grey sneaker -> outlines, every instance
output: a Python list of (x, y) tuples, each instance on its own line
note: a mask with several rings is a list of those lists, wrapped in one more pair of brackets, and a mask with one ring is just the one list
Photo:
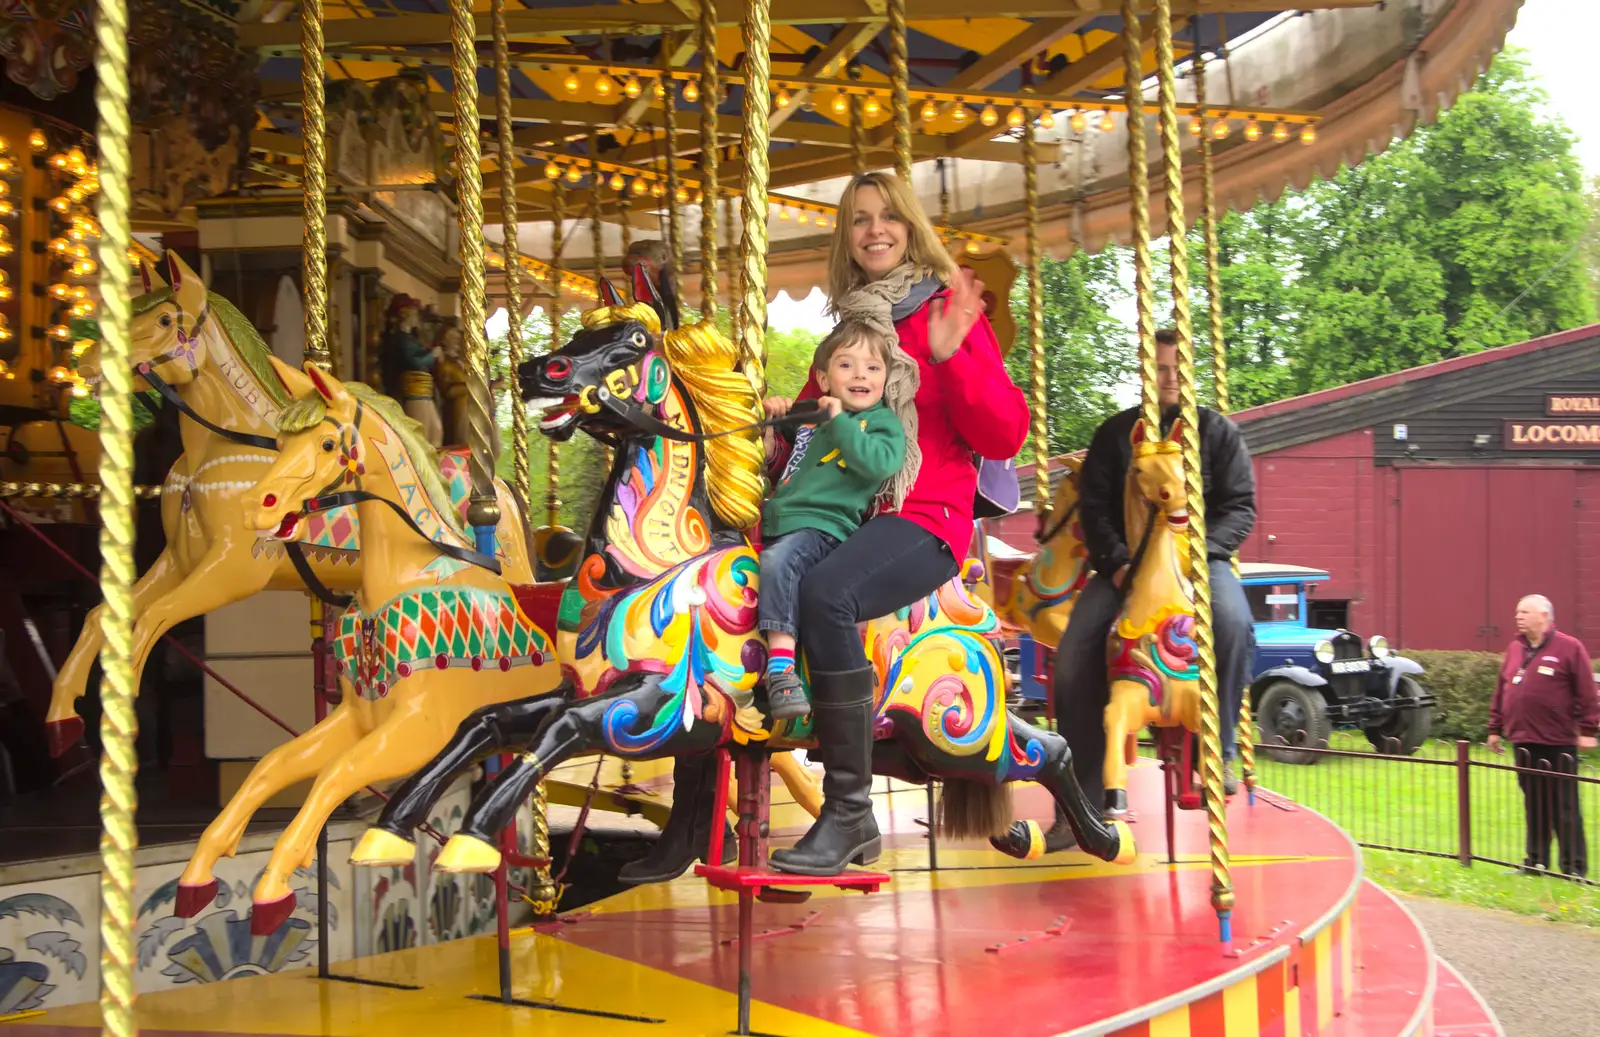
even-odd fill
[(1223, 778), (1223, 791), (1226, 796), (1231, 796), (1237, 793), (1239, 784), (1235, 771), (1234, 761), (1226, 758), (1223, 762), (1222, 774)]
[(787, 670), (767, 677), (768, 713), (772, 720), (793, 720), (805, 716), (811, 708), (804, 692), (802, 681), (794, 670)]

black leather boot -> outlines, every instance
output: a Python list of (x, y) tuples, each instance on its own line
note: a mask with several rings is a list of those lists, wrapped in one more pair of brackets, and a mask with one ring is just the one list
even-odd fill
[[(697, 858), (707, 861), (718, 770), (715, 752), (675, 758), (674, 766), (674, 796), (667, 824), (646, 858), (625, 865), (619, 872), (619, 881), (627, 886), (669, 881), (683, 875)], [(738, 846), (731, 828), (724, 818), (723, 863), (728, 863), (737, 858)]]
[(816, 822), (793, 848), (776, 850), (770, 856), (771, 866), (778, 871), (810, 875), (836, 875), (849, 863), (870, 864), (881, 854), (881, 839), (873, 815), (871, 798), (872, 720), (875, 680), (871, 666), (856, 670), (839, 672), (811, 672), (812, 709), (819, 746), (817, 752), (825, 767), (823, 808)]

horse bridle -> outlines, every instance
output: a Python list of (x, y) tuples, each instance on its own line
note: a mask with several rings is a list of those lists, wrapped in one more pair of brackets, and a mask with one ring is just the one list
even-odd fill
[(197, 372), (198, 368), (194, 361), (194, 344), (210, 316), (210, 303), (204, 307), (187, 333), (182, 329), (183, 309), (175, 302), (179, 345), (138, 364), (134, 370), (167, 402), (193, 421), (211, 432), (237, 444), (276, 450), (277, 444), (274, 438), (226, 429), (210, 421), (195, 411), (177, 392), (173, 387), (157, 374), (155, 368), (169, 362), (180, 360), (187, 362), (190, 372)]
[[(358, 477), (359, 468), (354, 472), (348, 467), (313, 496), (302, 501), (300, 511), (306, 515), (370, 501), (384, 504), (397, 514), (412, 531), (438, 549), (441, 554), (502, 576), (502, 569), (498, 559), (472, 549), (433, 540), (400, 504), (359, 488), (340, 491), (337, 487)], [(304, 543), (288, 540), (284, 546), (294, 568), (308, 588), (323, 602), (341, 610), (347, 608), (354, 596), (334, 594), (313, 572), (304, 555)], [(364, 404), (358, 399), (353, 421), (347, 426), (330, 415), (323, 418), (323, 423), (333, 426), (340, 436), (340, 442), (348, 457), (354, 460)], [(345, 437), (348, 428), (351, 438)]]

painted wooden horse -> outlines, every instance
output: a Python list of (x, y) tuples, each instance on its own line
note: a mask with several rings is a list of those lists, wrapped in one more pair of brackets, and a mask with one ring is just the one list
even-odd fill
[[(241, 313), (223, 297), (210, 291), (176, 254), (168, 253), (170, 288), (147, 265), (143, 267), (145, 292), (134, 300), (130, 339), (137, 374), (182, 412), (180, 427), (184, 451), (167, 476), (160, 506), (167, 547), (134, 587), (134, 672), (140, 673), (156, 641), (174, 625), (268, 589), (296, 589), (305, 586), (282, 542), (260, 540), (242, 524), (244, 494), (277, 458), (277, 420), (292, 398), (273, 369), (270, 349)], [(341, 594), (358, 587), (362, 576), (357, 509), (339, 508), (312, 517), (298, 526), (294, 537), (316, 579)], [(98, 607), (88, 615), (81, 634), (55, 680), (47, 720), (51, 750), (58, 755), (80, 738), (84, 724), (74, 711), (103, 642)], [(509, 580), (533, 583), (523, 517), (508, 487), (496, 480), (501, 519), (497, 533), (497, 555)], [(465, 456), (447, 453), (431, 463), (442, 469), (452, 497), (447, 506), (464, 513), (468, 494)], [(79, 360), (79, 370), (92, 382), (99, 379), (99, 349), (93, 345)]]
[(1126, 769), (1135, 760), (1136, 736), (1148, 724), (1160, 728), (1182, 727), (1192, 733), (1199, 731), (1201, 718), (1197, 646), (1194, 640), (1194, 595), (1188, 551), (1189, 525), (1181, 450), (1182, 421), (1176, 422), (1166, 438), (1151, 438), (1140, 420), (1131, 433), (1133, 451), (1124, 500), (1125, 527), (1130, 544), (1139, 544), (1127, 583), (1127, 593), (1108, 640), (1110, 699), (1104, 713), (1106, 751), (1103, 771), (1106, 813), (1117, 817), (1127, 812)]
[[(811, 716), (772, 724), (762, 710), (765, 645), (756, 627), (759, 560), (745, 533), (758, 522), (763, 491), (758, 368), (711, 323), (673, 328), (647, 275), (636, 277), (633, 306), (602, 281), (604, 305), (583, 315), (583, 330), (560, 350), (524, 364), (519, 374), (523, 395), (542, 412), (541, 431), (564, 439), (580, 428), (615, 445), (615, 460), (587, 535), (586, 555), (560, 603), (556, 641), (571, 699), (528, 700), (485, 712), (442, 753), (403, 785), (352, 856), (358, 864), (412, 859), (411, 833), (460, 770), (476, 757), (502, 749), (521, 750), (517, 759), (476, 801), (434, 865), (445, 871), (486, 872), (498, 865), (495, 837), (539, 778), (577, 752), (601, 751), (638, 759), (700, 754), (729, 743), (762, 743), (773, 751), (811, 745)], [(864, 625), (865, 648), (877, 674), (874, 771), (908, 780), (945, 779), (942, 825), (949, 834), (989, 836), (1004, 851), (1024, 857), (1043, 848), (1036, 824), (1011, 824), (1006, 782), (1033, 779), (1048, 788), (1072, 819), (1080, 847), (1102, 859), (1128, 862), (1135, 856), (1131, 833), (1122, 822), (1105, 823), (1074, 779), (1066, 740), (1007, 713), (996, 616), (954, 579), (927, 598)]]
[(243, 494), (241, 527), (265, 541), (284, 543), (311, 517), (330, 507), (354, 507), (362, 526), (364, 562), (352, 602), (340, 618), (334, 648), (343, 693), (341, 704), (313, 728), (264, 756), (220, 815), (208, 826), (178, 883), (177, 914), (190, 917), (209, 903), (218, 886), (212, 870), (219, 856), (232, 854), (253, 812), (271, 795), (301, 780), (316, 779), (305, 803), (279, 838), (253, 893), (252, 933), (272, 933), (296, 907), (290, 880), (295, 869), (311, 863), (318, 835), (332, 811), (364, 786), (405, 776), (437, 754), (467, 717), (482, 706), (554, 693), (561, 683), (552, 640), (523, 611), (497, 559), (479, 555), (436, 467), (436, 454), (397, 403), (360, 384), (343, 384), (309, 364), (303, 375), (279, 364), (285, 384), (307, 393), (280, 410), (280, 449), (266, 472)]
[(1065, 468), (1054, 496), (1048, 525), (1042, 530), (1038, 549), (1034, 557), (1021, 565), (1012, 578), (1008, 594), (998, 609), (1004, 619), (1028, 632), (1041, 648), (1052, 650), (1060, 643), (1074, 604), (1092, 573), (1078, 515), (1078, 478), (1082, 462), (1080, 457), (1065, 458)]

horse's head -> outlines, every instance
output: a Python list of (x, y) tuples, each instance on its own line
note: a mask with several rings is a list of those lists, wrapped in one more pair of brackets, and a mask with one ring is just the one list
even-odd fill
[[(173, 252), (166, 255), (170, 287), (148, 263), (141, 262), (143, 293), (133, 300), (129, 334), (130, 359), (136, 370), (147, 367), (170, 385), (179, 386), (192, 382), (208, 361), (206, 339), (202, 329), (213, 319), (208, 302), (208, 292), (200, 277)], [(97, 382), (100, 376), (100, 348), (97, 342), (78, 358), (78, 371), (89, 383)]]
[(281, 412), (277, 459), (243, 501), (246, 528), (279, 540), (293, 539), (307, 500), (338, 491), (359, 488), (367, 449), (359, 428), (364, 403), (333, 376), (308, 363), (303, 373), (273, 358), (272, 365), (297, 399)]
[(1179, 523), (1187, 521), (1187, 497), (1184, 479), (1181, 448), (1182, 420), (1175, 421), (1166, 438), (1148, 439), (1142, 419), (1135, 422), (1131, 437), (1133, 452), (1130, 470), (1130, 481), (1140, 496), (1165, 514), (1169, 521)]
[(635, 414), (643, 414), (666, 398), (670, 385), (670, 368), (659, 347), (662, 327), (672, 328), (671, 317), (647, 272), (639, 266), (633, 275), (636, 302), (629, 306), (607, 280), (600, 280), (602, 306), (583, 314), (583, 329), (560, 349), (521, 364), (518, 374), (521, 396), (528, 405), (541, 410), (540, 431), (561, 441), (578, 429), (614, 433), (628, 429)]

